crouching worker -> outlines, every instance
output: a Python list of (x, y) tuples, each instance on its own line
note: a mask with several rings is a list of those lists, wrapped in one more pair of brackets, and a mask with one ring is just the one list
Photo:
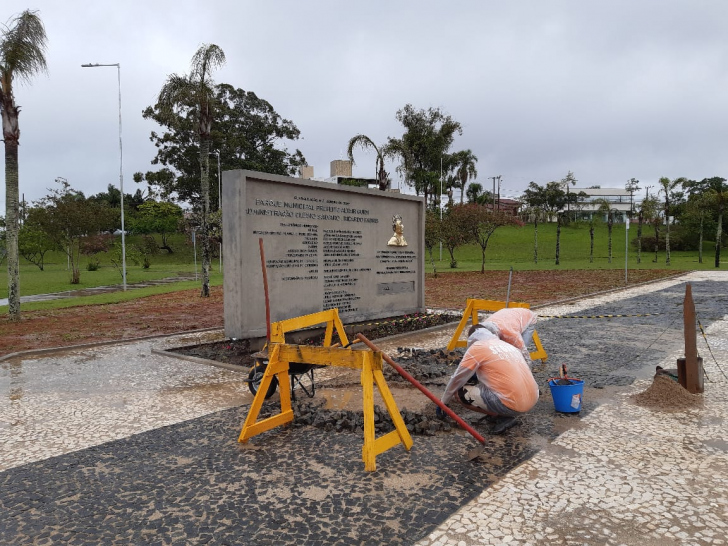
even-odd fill
[[(531, 410), (538, 400), (539, 391), (530, 369), (520, 351), (513, 346), (501, 340), (491, 332), (480, 325), (474, 325), (468, 332), (468, 348), (459, 365), (449, 382), (441, 399), (446, 405), (454, 398), (470, 410), (486, 414), (495, 418), (493, 433), (499, 434), (517, 424), (517, 416)], [(438, 417), (445, 415), (439, 405), (436, 410)], [(476, 378), (477, 382), (472, 384), (471, 378)]]
[(493, 313), (487, 320), (480, 324), (493, 333), (502, 340), (512, 345), (521, 351), (529, 367), (533, 365), (528, 347), (532, 340), (537, 319), (537, 315), (531, 310), (524, 308), (506, 308)]

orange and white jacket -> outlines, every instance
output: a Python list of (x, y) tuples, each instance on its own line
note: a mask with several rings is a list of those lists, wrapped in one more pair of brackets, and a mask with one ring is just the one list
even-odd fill
[(521, 352), (512, 345), (493, 336), (488, 339), (477, 341), (470, 346), (450, 380), (441, 399), (446, 405), (475, 373), (481, 389), (484, 387), (495, 393), (505, 406), (517, 412), (527, 412), (538, 402), (539, 392), (538, 386)]
[(522, 335), (528, 328), (536, 323), (537, 319), (537, 315), (531, 310), (524, 308), (506, 308), (498, 311), (489, 316), (486, 320), (495, 324), (500, 331), (500, 338), (522, 351), (526, 348)]

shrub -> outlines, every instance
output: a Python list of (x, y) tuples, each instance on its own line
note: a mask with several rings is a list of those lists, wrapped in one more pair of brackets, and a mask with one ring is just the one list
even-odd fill
[[(696, 235), (694, 243), (691, 238), (685, 239), (680, 231), (671, 231), (670, 236), (670, 251), (697, 250), (697, 237)], [(642, 252), (647, 252), (654, 251), (655, 247), (655, 239), (654, 234), (650, 235), (643, 235), (642, 240)], [(666, 247), (665, 240), (665, 235), (662, 230), (659, 237), (658, 246), (659, 251), (665, 251)], [(637, 240), (636, 238), (632, 240), (632, 246), (637, 247)]]

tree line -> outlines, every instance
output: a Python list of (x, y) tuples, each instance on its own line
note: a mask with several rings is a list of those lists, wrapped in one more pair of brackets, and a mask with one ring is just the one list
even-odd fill
[[(122, 268), (121, 244), (115, 235), (121, 231), (121, 196), (119, 190), (110, 184), (106, 191), (88, 197), (72, 187), (66, 179), (60, 178), (56, 181), (60, 186), (49, 190), (49, 194), (21, 210), (18, 243), (19, 255), (42, 271), (45, 267), (45, 258), (49, 251), (60, 251), (66, 256), (70, 275), (69, 282), (76, 285), (80, 282), (82, 257), (87, 257), (87, 270), (97, 270), (100, 264), (99, 253), (107, 253), (113, 266), (123, 275)], [(154, 256), (160, 252), (174, 253), (168, 236), (180, 231), (189, 233), (195, 227), (193, 218), (185, 218), (182, 208), (173, 203), (150, 199), (139, 190), (134, 194), (126, 194), (124, 200), (127, 234), (142, 235), (141, 242), (126, 246), (126, 257), (132, 263), (149, 269)]]
[[(723, 177), (711, 177), (696, 181), (683, 177), (675, 178), (661, 177), (655, 186), (646, 186), (646, 196), (636, 204), (633, 194), (641, 189), (639, 180), (632, 178), (625, 184), (625, 188), (630, 194), (630, 208), (626, 215), (637, 224), (637, 234), (632, 242), (637, 251), (637, 263), (641, 263), (643, 250), (654, 250), (654, 262), (658, 262), (658, 251), (665, 250), (665, 264), (670, 266), (671, 250), (698, 250), (699, 263), (703, 263), (703, 247), (706, 234), (714, 232), (714, 266), (720, 267), (721, 250), (724, 245), (723, 217), (728, 197), (728, 185)], [(559, 265), (559, 247), (561, 227), (573, 221), (579, 221), (587, 202), (588, 194), (584, 191), (570, 192), (568, 188), (576, 183), (573, 173), (569, 172), (565, 178), (542, 185), (531, 182), (522, 197), (522, 218), (534, 225), (534, 262), (538, 262), (538, 222), (555, 220), (557, 224), (556, 255), (556, 265)], [(593, 262), (594, 236), (594, 222), (605, 217), (608, 230), (608, 258), (610, 264), (612, 259), (612, 230), (616, 217), (621, 214), (608, 199), (601, 198), (591, 202), (597, 206), (594, 212), (587, 215), (590, 228), (590, 262)], [(652, 234), (646, 235), (644, 229), (652, 230)], [(655, 191), (650, 195), (648, 190), (654, 187)]]

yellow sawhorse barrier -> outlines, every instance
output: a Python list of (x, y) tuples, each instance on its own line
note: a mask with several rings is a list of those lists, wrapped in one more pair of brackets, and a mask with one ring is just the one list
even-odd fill
[[(293, 413), (289, 388), (280, 388), (281, 413), (260, 421), (257, 419), (273, 376), (277, 376), (280, 386), (289, 385), (289, 363), (300, 363), (360, 369), (363, 389), (364, 441), (362, 456), (366, 471), (376, 471), (376, 456), (401, 443), (408, 451), (412, 446), (413, 442), (385, 380), (382, 370), (382, 354), (378, 352), (330, 346), (334, 327), (344, 345), (349, 345), (343, 327), (339, 319), (337, 309), (279, 322), (271, 325), (271, 344), (269, 348), (269, 361), (243, 426), (238, 441), (244, 443), (253, 436), (292, 421)], [(283, 338), (286, 331), (312, 326), (324, 322), (328, 323), (324, 343), (329, 346), (320, 347), (286, 344)], [(395, 430), (378, 438), (375, 437), (374, 407), (374, 385), (376, 385), (394, 424)]]
[(277, 322), (271, 324), (271, 343), (285, 343), (285, 333), (310, 327), (326, 323), (326, 328), (323, 345), (325, 347), (330, 347), (334, 330), (338, 334), (342, 347), (349, 344), (343, 324), (340, 319), (338, 313), (338, 309), (332, 309)]
[[(481, 311), (496, 311), (506, 308), (506, 303), (501, 301), (473, 299), (469, 298), (462, 318), (447, 347), (447, 351), (451, 351), (458, 347), (463, 347), (467, 346), (467, 340), (459, 340), (469, 320), (475, 325), (479, 323), (478, 313)], [(533, 341), (537, 350), (530, 353), (532, 360), (540, 360), (545, 364), (548, 356), (540, 341), (537, 333), (534, 329), (533, 337)], [(530, 304), (521, 302), (508, 302), (508, 308), (530, 308)]]

